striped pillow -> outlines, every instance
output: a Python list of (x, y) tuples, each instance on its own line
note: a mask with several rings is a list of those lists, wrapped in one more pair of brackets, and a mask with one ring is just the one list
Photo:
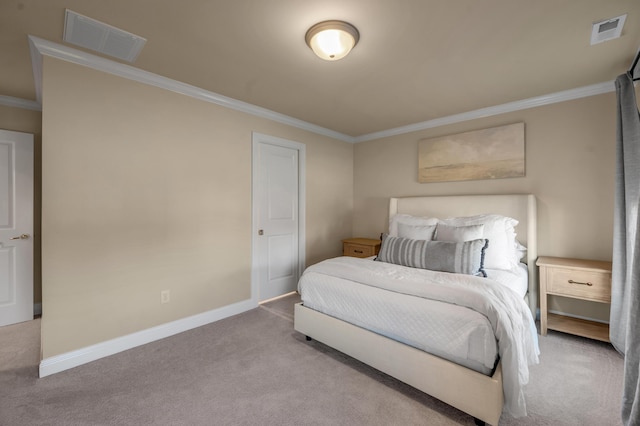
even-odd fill
[(488, 243), (488, 239), (479, 239), (462, 242), (417, 240), (395, 237), (384, 234), (378, 256), (375, 260), (409, 267), (439, 271), (482, 276), (487, 277), (484, 268), (484, 256)]

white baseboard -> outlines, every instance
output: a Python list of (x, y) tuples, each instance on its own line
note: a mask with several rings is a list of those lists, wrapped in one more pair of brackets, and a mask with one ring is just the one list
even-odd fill
[(241, 302), (154, 327), (93, 345), (69, 352), (44, 359), (40, 362), (39, 373), (40, 378), (72, 368), (130, 349), (214, 322), (252, 309), (258, 306), (253, 300), (249, 299)]

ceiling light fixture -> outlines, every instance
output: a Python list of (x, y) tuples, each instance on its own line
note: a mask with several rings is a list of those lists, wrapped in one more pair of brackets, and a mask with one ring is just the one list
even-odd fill
[(319, 57), (325, 60), (334, 61), (345, 57), (359, 41), (359, 32), (354, 26), (346, 22), (337, 20), (330, 20), (318, 23), (311, 27), (307, 32), (305, 38), (307, 44), (314, 52)]

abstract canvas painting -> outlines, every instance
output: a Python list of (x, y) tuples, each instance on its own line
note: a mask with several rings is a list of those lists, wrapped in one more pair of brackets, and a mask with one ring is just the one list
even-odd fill
[(423, 140), (419, 141), (419, 174), (418, 179), (420, 183), (475, 180), (521, 177), (525, 175), (525, 153), (524, 122), (509, 125)]

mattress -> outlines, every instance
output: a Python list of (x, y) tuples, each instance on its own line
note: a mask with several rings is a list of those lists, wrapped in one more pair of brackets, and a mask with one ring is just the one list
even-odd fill
[[(298, 288), (304, 306), (432, 354), (489, 376), (500, 359), (502, 364), (505, 404), (515, 412), (524, 407), (523, 387), (528, 381), (528, 366), (538, 362), (539, 351), (535, 326), (531, 313), (521, 294), (511, 285), (507, 275), (501, 274), (499, 280), (412, 268), (364, 259), (341, 257), (322, 261), (307, 268), (300, 280)], [(517, 280), (523, 277), (515, 270), (513, 278)]]

